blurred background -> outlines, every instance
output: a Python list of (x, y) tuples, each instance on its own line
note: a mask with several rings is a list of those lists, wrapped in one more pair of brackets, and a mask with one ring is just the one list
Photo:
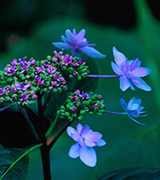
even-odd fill
[[(142, 99), (142, 103), (149, 116), (137, 119), (147, 125), (141, 126), (135, 123), (125, 116), (105, 114), (101, 118), (86, 116), (82, 124), (89, 124), (92, 129), (101, 132), (107, 143), (104, 147), (95, 148), (98, 156), (98, 162), (96, 168), (90, 168), (86, 166), (78, 159), (72, 159), (68, 157), (68, 151), (70, 147), (74, 142), (65, 132), (52, 149), (51, 154), (51, 166), (53, 179), (58, 180), (68, 179), (69, 180), (82, 180), (96, 179), (107, 173), (120, 169), (133, 167), (156, 168), (160, 168), (160, 160), (159, 151), (160, 145), (159, 122), (160, 100), (160, 90), (159, 73), (160, 65), (159, 61), (160, 55), (159, 45), (160, 39), (160, 15), (157, 0), (125, 0), (121, 1), (115, 0), (110, 1), (106, 0), (93, 1), (87, 0), (22, 0), (2, 0), (0, 3), (0, 68), (3, 69), (5, 65), (15, 58), (18, 59), (23, 56), (32, 57), (36, 59), (42, 59), (49, 55), (51, 55), (56, 48), (51, 43), (61, 41), (61, 35), (64, 35), (66, 28), (71, 29), (76, 28), (77, 32), (84, 28), (86, 29), (86, 37), (89, 42), (97, 44), (96, 49), (107, 56), (105, 59), (97, 60), (102, 74), (113, 74), (111, 67), (111, 61), (113, 61), (112, 49), (113, 45), (130, 59), (140, 58), (143, 66), (151, 67), (152, 73), (147, 77), (143, 79), (154, 89), (150, 92), (145, 92), (141, 90), (121, 92), (118, 79), (102, 79), (95, 93), (101, 94), (106, 102), (106, 110), (122, 112), (123, 110), (118, 100), (122, 98), (127, 102), (133, 97)], [(33, 138), (23, 118), (16, 108), (5, 111), (1, 113), (0, 128), (0, 143), (5, 147), (25, 147), (34, 144)], [(39, 150), (30, 153), (30, 162), (28, 171), (27, 180), (36, 179), (43, 180), (41, 162)], [(72, 125), (76, 128), (76, 122)]]

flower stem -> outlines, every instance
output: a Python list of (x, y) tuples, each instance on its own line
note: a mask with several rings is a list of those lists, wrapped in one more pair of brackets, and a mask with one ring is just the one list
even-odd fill
[(113, 78), (120, 77), (120, 75), (87, 75), (87, 77), (100, 78)]
[(71, 121), (67, 122), (67, 123), (60, 131), (51, 142), (48, 146), (49, 149), (53, 148), (52, 147), (58, 139), (63, 133), (67, 128), (70, 124), (71, 126), (71, 123), (74, 121)]
[(126, 112), (116, 112), (108, 111), (104, 111), (107, 113), (113, 114), (126, 115), (128, 113)]
[(8, 106), (1, 108), (0, 111), (2, 111), (11, 107), (13, 105), (8, 105)]
[(35, 138), (37, 142), (40, 142), (40, 139), (34, 127), (29, 118), (27, 113), (26, 112), (23, 108), (24, 107), (19, 107), (20, 110), (27, 122), (31, 130), (34, 135)]
[(50, 163), (50, 150), (45, 142), (42, 147), (40, 147), (42, 162), (43, 168), (43, 172), (44, 180), (51, 180), (51, 176)]
[(2, 175), (0, 178), (0, 180), (2, 180), (9, 171), (23, 158), (31, 152), (38, 148), (42, 146), (42, 142), (41, 144), (36, 145), (27, 150), (18, 158), (14, 161), (12, 163), (6, 170)]
[(78, 50), (79, 49), (75, 49), (72, 55), (72, 57), (75, 55)]
[(50, 163), (50, 150), (47, 145), (46, 141), (47, 141), (45, 134), (45, 125), (44, 110), (42, 104), (42, 95), (39, 90), (37, 93), (38, 99), (38, 112), (40, 127), (40, 138), (43, 144), (40, 148), (42, 161), (43, 171), (44, 180), (51, 180), (51, 176)]

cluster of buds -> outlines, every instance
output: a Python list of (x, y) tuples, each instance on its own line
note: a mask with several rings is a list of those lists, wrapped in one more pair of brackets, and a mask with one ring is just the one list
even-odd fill
[(79, 90), (77, 90), (74, 92), (69, 94), (68, 98), (66, 99), (65, 104), (61, 106), (59, 112), (58, 110), (58, 114), (60, 114), (60, 118), (64, 119), (68, 118), (67, 119), (71, 121), (75, 119), (82, 120), (85, 114), (88, 113), (91, 115), (96, 114), (94, 115), (101, 116), (105, 111), (105, 107), (104, 100), (103, 100), (101, 95), (93, 94), (92, 92), (86, 93), (82, 92), (81, 94)]
[(88, 68), (83, 60), (77, 57), (68, 56), (63, 54), (62, 50), (61, 52), (54, 51), (54, 57), (48, 56), (43, 60), (36, 60), (32, 58), (27, 62), (27, 57), (21, 58), (19, 60), (15, 59), (9, 64), (5, 67), (3, 71), (0, 72), (0, 84), (4, 84), (4, 88), (0, 88), (0, 104), (5, 102), (10, 103), (13, 105), (30, 105), (35, 103), (35, 99), (37, 98), (36, 92), (43, 89), (44, 92), (48, 92), (52, 90), (54, 92), (60, 92), (63, 90), (67, 90), (67, 87), (65, 78), (69, 77), (70, 78), (76, 77), (79, 81), (89, 73)]
[(55, 56), (51, 57), (52, 56), (48, 56), (47, 59), (56, 66), (60, 73), (67, 78), (67, 77), (72, 78), (76, 77), (79, 80), (83, 79), (81, 78), (86, 78), (89, 73), (88, 66), (85, 65), (86, 61), (85, 63), (81, 58), (74, 56), (69, 56), (68, 54), (64, 55), (63, 56), (63, 51), (57, 52), (58, 51), (54, 51)]

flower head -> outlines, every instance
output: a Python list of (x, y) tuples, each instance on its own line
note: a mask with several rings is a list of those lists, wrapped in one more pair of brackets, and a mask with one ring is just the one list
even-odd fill
[(114, 47), (113, 46), (113, 51), (114, 59), (116, 63), (112, 62), (111, 63), (112, 68), (115, 73), (120, 76), (120, 89), (123, 91), (127, 90), (129, 87), (133, 90), (135, 90), (133, 84), (137, 87), (143, 90), (147, 91), (151, 91), (151, 87), (143, 80), (140, 78), (146, 76), (152, 71), (148, 68), (144, 67), (140, 67), (141, 63), (141, 62), (138, 58), (134, 60), (127, 60), (127, 59), (124, 54), (120, 52)]
[(106, 56), (102, 54), (98, 51), (92, 47), (90, 46), (95, 46), (95, 44), (88, 44), (88, 42), (85, 37), (84, 39), (85, 33), (85, 29), (82, 29), (77, 35), (74, 27), (73, 32), (71, 32), (68, 28), (65, 32), (66, 37), (62, 35), (61, 38), (63, 42), (56, 42), (52, 44), (58, 48), (67, 50), (71, 49), (73, 54), (72, 56), (76, 54), (76, 55), (80, 56), (81, 55), (80, 51), (81, 51), (87, 55), (92, 58), (105, 58)]
[(145, 108), (142, 106), (140, 106), (141, 102), (141, 99), (135, 99), (135, 97), (134, 97), (128, 102), (128, 106), (125, 102), (124, 99), (120, 99), (120, 103), (123, 108), (126, 112), (130, 119), (131, 119), (135, 122), (139, 124), (144, 125), (144, 124), (139, 122), (132, 117), (143, 117), (148, 115), (146, 114), (141, 115), (141, 114), (147, 112), (145, 111), (141, 111)]
[(67, 132), (69, 136), (73, 138), (77, 143), (71, 146), (70, 150), (69, 151), (69, 155), (71, 158), (75, 158), (80, 157), (81, 161), (88, 166), (93, 167), (95, 166), (97, 162), (97, 158), (95, 150), (94, 151), (93, 147), (98, 146), (103, 146), (107, 143), (102, 139), (102, 134), (98, 132), (96, 132), (90, 129), (91, 128), (87, 125), (84, 126), (84, 127), (80, 124), (77, 125), (77, 130), (69, 126), (67, 129)]

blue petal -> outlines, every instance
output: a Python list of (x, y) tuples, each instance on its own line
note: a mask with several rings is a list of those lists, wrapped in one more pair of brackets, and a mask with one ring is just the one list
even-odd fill
[(152, 89), (145, 81), (140, 78), (136, 77), (135, 79), (139, 81), (141, 83), (137, 83), (133, 81), (132, 82), (133, 84), (140, 89), (144, 90), (145, 91), (151, 91)]
[(95, 145), (100, 146), (104, 146), (106, 143), (107, 142), (102, 139), (101, 139), (95, 143), (97, 144)]
[(74, 44), (68, 40), (65, 36), (62, 35), (61, 37), (62, 41), (63, 41), (67, 44), (73, 48), (74, 48)]
[(127, 109), (131, 109), (131, 108), (135, 101), (135, 97), (133, 97), (133, 99), (132, 97), (128, 103), (127, 108)]
[(63, 49), (72, 49), (72, 47), (65, 43), (59, 42), (55, 43), (57, 42), (53, 43), (52, 44), (58, 48)]
[(80, 153), (80, 147), (77, 142), (76, 144), (72, 145), (69, 151), (69, 154), (68, 152), (69, 157), (74, 158), (75, 158), (79, 157)]
[(100, 53), (100, 52), (95, 49), (91, 47), (84, 47), (79, 49), (82, 51), (87, 55), (92, 58), (104, 58), (107, 56)]
[(123, 100), (125, 99), (120, 99), (120, 103), (124, 110), (127, 111), (127, 105), (125, 101)]
[(65, 33), (68, 40), (74, 44), (75, 46), (77, 43), (76, 37), (71, 33), (71, 32), (68, 28)]
[(96, 152), (95, 151), (92, 147), (88, 147), (84, 146), (85, 147), (81, 147), (80, 152), (80, 158), (82, 162), (88, 166), (92, 167), (96, 166), (97, 160)]
[(128, 114), (127, 114), (129, 118), (138, 124), (142, 125), (146, 125), (143, 123), (141, 123), (136, 120), (133, 118)]
[(122, 77), (121, 75), (119, 79), (120, 81), (120, 89), (123, 91), (127, 90), (130, 86), (131, 87), (133, 88), (131, 85), (130, 81), (128, 79), (124, 74)]
[(136, 77), (143, 77), (148, 75), (151, 71), (151, 69), (145, 67), (142, 67), (138, 68), (132, 71), (132, 75)]
[(120, 68), (118, 65), (113, 62), (111, 62), (111, 66), (114, 72), (119, 75), (123, 75), (124, 73)]
[(127, 110), (127, 113), (134, 117), (138, 117), (139, 115), (137, 110)]
[(114, 59), (116, 63), (116, 64), (120, 66), (122, 62), (124, 62), (126, 59), (125, 55), (117, 50), (116, 47), (113, 47), (113, 53)]
[(85, 32), (85, 29), (83, 29), (77, 34), (76, 39), (77, 37), (77, 42), (83, 41), (85, 34), (86, 30)]

